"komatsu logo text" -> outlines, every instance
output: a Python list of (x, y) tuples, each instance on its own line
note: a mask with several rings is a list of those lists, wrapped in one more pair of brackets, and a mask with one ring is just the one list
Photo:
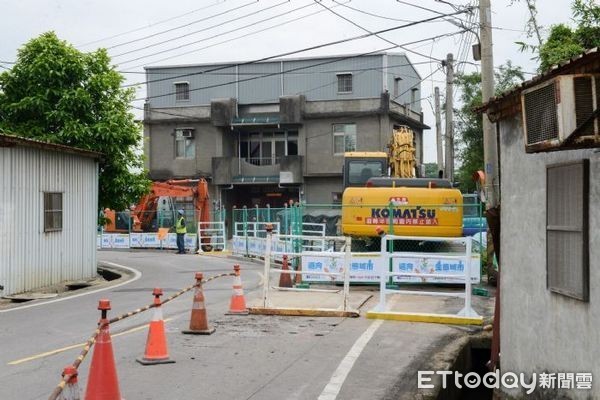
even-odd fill
[[(438, 221), (435, 209), (422, 208), (420, 205), (413, 208), (396, 208), (392, 210), (393, 223), (401, 225), (438, 225)], [(390, 216), (390, 208), (371, 208), (371, 217), (365, 219), (365, 224), (388, 224)]]

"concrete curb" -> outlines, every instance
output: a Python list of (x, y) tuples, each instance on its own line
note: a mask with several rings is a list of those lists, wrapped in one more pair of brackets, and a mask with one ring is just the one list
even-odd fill
[(437, 323), (441, 324), (460, 325), (483, 325), (483, 317), (464, 317), (455, 315), (445, 314), (414, 313), (398, 312), (384, 312), (368, 311), (366, 317), (369, 319), (378, 319), (411, 322)]

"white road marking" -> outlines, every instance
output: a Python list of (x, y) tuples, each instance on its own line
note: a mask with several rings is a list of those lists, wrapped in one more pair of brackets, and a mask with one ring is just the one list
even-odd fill
[(354, 364), (370, 340), (377, 330), (385, 320), (376, 320), (371, 324), (363, 334), (359, 337), (350, 350), (341, 362), (336, 370), (333, 374), (329, 382), (318, 398), (318, 400), (335, 400), (339, 393), (345, 380), (346, 379)]
[(57, 299), (36, 303), (26, 305), (2, 310), (0, 310), (0, 313), (5, 313), (40, 306), (77, 298), (83, 296), (89, 295), (108, 290), (111, 290), (116, 288), (133, 282), (137, 280), (142, 276), (141, 272), (133, 268), (128, 267), (118, 264), (110, 262), (103, 261), (103, 263), (116, 267), (128, 270), (134, 274), (134, 277), (124, 282), (114, 285), (74, 295), (62, 297)]

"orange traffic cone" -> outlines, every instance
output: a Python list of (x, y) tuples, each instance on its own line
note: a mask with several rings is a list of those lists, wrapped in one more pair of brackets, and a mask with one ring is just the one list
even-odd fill
[(244, 295), (240, 273), (240, 266), (236, 264), (234, 267), (234, 272), (235, 274), (233, 286), (233, 293), (231, 298), (229, 311), (225, 314), (232, 315), (232, 314), (239, 315), (248, 315), (249, 313), (247, 309)]
[(78, 383), (78, 371), (74, 366), (70, 365), (64, 368), (62, 375), (64, 378), (67, 374), (70, 377), (65, 381), (65, 385), (58, 399), (59, 400), (81, 400), (80, 391)]
[(191, 315), (189, 331), (188, 329), (181, 332), (185, 334), (192, 334), (211, 335), (216, 329), (208, 326), (207, 315), (206, 313), (204, 297), (202, 289), (202, 284), (203, 274), (199, 271), (195, 276), (197, 286), (195, 290)]
[(135, 360), (143, 365), (149, 365), (170, 363), (174, 363), (176, 361), (170, 359), (168, 353), (166, 337), (162, 312), (160, 297), (163, 293), (162, 288), (155, 288), (153, 291), (155, 308), (153, 317), (149, 327), (145, 352), (143, 358)]
[(101, 311), (101, 318), (99, 322), (100, 330), (95, 342), (93, 356), (91, 363), (86, 392), (85, 400), (122, 400), (119, 387), (111, 339), (108, 326), (107, 311), (111, 309), (109, 300), (104, 299), (99, 301), (98, 309)]
[[(279, 283), (279, 287), (291, 288), (293, 286), (292, 283), (291, 274), (287, 273), (281, 273), (280, 276)], [(285, 271), (289, 271), (288, 259), (288, 255), (283, 255), (282, 260), (282, 267), (281, 269)]]

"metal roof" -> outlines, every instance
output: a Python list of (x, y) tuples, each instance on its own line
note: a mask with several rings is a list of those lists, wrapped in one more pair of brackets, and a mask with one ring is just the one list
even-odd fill
[(516, 96), (520, 95), (523, 90), (541, 83), (559, 75), (570, 73), (596, 72), (600, 71), (600, 49), (596, 47), (568, 60), (552, 66), (548, 70), (541, 74), (536, 76), (529, 80), (525, 81), (516, 87), (496, 97), (492, 97), (489, 101), (476, 109), (477, 112), (483, 113), (489, 110), (494, 112), (503, 108), (511, 106)]
[(98, 159), (102, 158), (102, 153), (89, 150), (86, 150), (75, 147), (59, 144), (51, 143), (34, 139), (17, 136), (12, 134), (0, 133), (0, 147), (10, 147), (19, 146), (37, 148), (51, 151), (55, 151), (80, 155), (83, 156)]
[(155, 66), (144, 66), (145, 71), (146, 70), (177, 68), (223, 66), (236, 67), (234, 66), (239, 65), (273, 63), (297, 61), (318, 60), (341, 58), (346, 58), (367, 57), (388, 55), (395, 56), (406, 56), (406, 53), (402, 52), (374, 52), (372, 53), (353, 53), (337, 54), (317, 56), (281, 58), (275, 58), (266, 60), (254, 61), (226, 61), (215, 63), (203, 63)]

